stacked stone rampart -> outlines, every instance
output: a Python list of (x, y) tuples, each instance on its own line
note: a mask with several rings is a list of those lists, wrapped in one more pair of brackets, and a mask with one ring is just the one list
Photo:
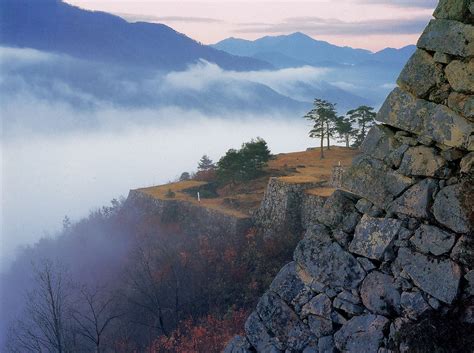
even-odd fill
[(246, 322), (246, 337), (236, 337), (228, 346), (225, 352), (314, 352), (321, 353), (344, 352), (357, 353), (424, 352), (474, 352), (474, 346), (474, 39), (474, 3), (467, 0), (446, 0), (440, 2), (432, 20), (421, 36), (417, 50), (400, 75), (397, 87), (388, 97), (376, 118), (382, 123), (370, 131), (362, 147), (362, 153), (344, 175), (342, 186), (346, 191), (337, 191), (325, 202), (324, 213), (308, 230), (294, 252), (294, 260), (281, 270)]

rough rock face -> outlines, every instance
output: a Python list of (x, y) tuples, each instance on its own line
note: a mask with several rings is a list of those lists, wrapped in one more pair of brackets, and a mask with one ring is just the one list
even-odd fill
[[(305, 216), (305, 236), (295, 250), (294, 261), (282, 269), (246, 323), (246, 337), (236, 337), (226, 349), (226, 353), (249, 352), (311, 352), (320, 353), (355, 352), (368, 353), (422, 352), (409, 335), (412, 327), (417, 327), (420, 334), (433, 331), (433, 325), (427, 331), (416, 326), (430, 321), (425, 318), (437, 317), (438, 322), (455, 322), (466, 332), (474, 333), (474, 151), (474, 2), (469, 0), (442, 0), (418, 43), (418, 49), (400, 75), (398, 86), (389, 96), (377, 116), (382, 124), (372, 128), (362, 146), (362, 154), (345, 173), (342, 182), (343, 191), (339, 191), (325, 201), (313, 201), (315, 210), (312, 217)], [(442, 341), (445, 336), (456, 337), (457, 329), (450, 326), (435, 340), (424, 337), (425, 344)], [(451, 352), (448, 347), (431, 347), (428, 351)], [(306, 202), (306, 213), (311, 214), (312, 202)]]

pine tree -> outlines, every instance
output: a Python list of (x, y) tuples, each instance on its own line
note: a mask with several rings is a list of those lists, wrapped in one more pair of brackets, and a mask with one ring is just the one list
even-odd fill
[(369, 129), (374, 125), (375, 125), (375, 121), (376, 113), (374, 112), (374, 108), (366, 106), (360, 106), (357, 108), (349, 111), (347, 114), (351, 120), (357, 124), (357, 131), (355, 140), (353, 144), (354, 147), (359, 147), (362, 143), (366, 136)]
[(207, 171), (215, 169), (215, 165), (211, 159), (206, 155), (203, 155), (198, 163), (198, 171)]
[(339, 117), (338, 117), (335, 124), (335, 128), (338, 138), (342, 140), (338, 141), (339, 142), (345, 142), (346, 147), (350, 147), (351, 138), (352, 140), (356, 134), (357, 130), (353, 128), (353, 122), (349, 117), (345, 116), (341, 116)]
[(310, 130), (309, 135), (311, 137), (320, 139), (320, 158), (324, 160), (324, 139), (327, 138), (327, 144), (328, 150), (330, 147), (330, 137), (332, 137), (335, 131), (334, 129), (337, 115), (336, 114), (335, 105), (325, 100), (319, 99), (315, 99), (313, 105), (313, 109), (306, 114), (304, 118), (313, 122), (314, 122), (313, 128)]

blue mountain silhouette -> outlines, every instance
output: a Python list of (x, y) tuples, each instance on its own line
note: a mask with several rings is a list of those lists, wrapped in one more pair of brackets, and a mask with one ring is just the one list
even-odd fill
[(258, 59), (235, 56), (199, 43), (165, 25), (140, 22), (130, 23), (119, 17), (103, 12), (89, 11), (70, 5), (59, 0), (0, 0), (0, 46), (25, 47), (56, 53), (61, 53), (88, 60), (106, 62), (130, 66), (139, 66), (167, 70), (182, 69), (201, 58), (217, 64), (222, 68), (236, 70), (255, 70), (271, 68), (269, 64)]

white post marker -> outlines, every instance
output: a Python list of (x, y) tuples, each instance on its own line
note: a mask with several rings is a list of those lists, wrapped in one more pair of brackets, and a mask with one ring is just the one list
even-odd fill
[(200, 194), (201, 193), (197, 192), (197, 196), (198, 202), (202, 201), (200, 199)]

